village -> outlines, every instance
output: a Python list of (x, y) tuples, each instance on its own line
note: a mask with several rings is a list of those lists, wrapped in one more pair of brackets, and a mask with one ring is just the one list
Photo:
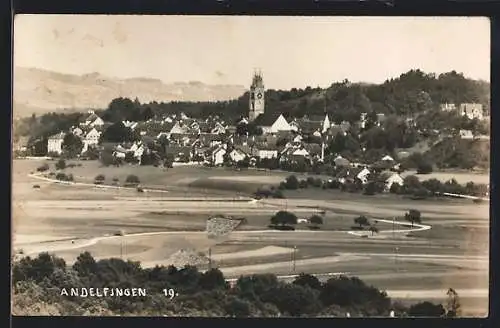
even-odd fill
[[(364, 130), (369, 125), (384, 129), (385, 114), (377, 114), (369, 117), (368, 113), (362, 113), (355, 125), (345, 121), (337, 123), (331, 121), (328, 113), (287, 119), (283, 113), (266, 113), (265, 108), (265, 90), (262, 74), (257, 71), (253, 77), (250, 92), (248, 115), (232, 122), (218, 116), (211, 116), (205, 120), (192, 118), (182, 113), (153, 117), (145, 121), (134, 122), (126, 120), (114, 124), (107, 122), (91, 110), (79, 124), (49, 137), (47, 141), (47, 156), (53, 158), (100, 159), (104, 165), (153, 165), (167, 168), (190, 165), (202, 165), (212, 167), (224, 167), (267, 169), (279, 169), (284, 171), (321, 173), (329, 175), (342, 185), (357, 183), (361, 188), (372, 182), (383, 183), (379, 190), (389, 192), (393, 184), (403, 185), (402, 171), (410, 170), (400, 163), (411, 155), (406, 151), (382, 154), (367, 161), (333, 152), (329, 145), (335, 140)], [(488, 121), (481, 104), (466, 103), (462, 104), (443, 104), (439, 107), (443, 112), (454, 113), (469, 120)], [(478, 135), (471, 130), (441, 131), (432, 131), (440, 140), (445, 136), (457, 135), (464, 140), (489, 139), (487, 135)], [(418, 129), (416, 119), (399, 117), (400, 121), (410, 129)], [(423, 174), (432, 172), (424, 162), (416, 171)], [(17, 151), (27, 152), (27, 145), (22, 146)], [(429, 131), (417, 131), (422, 134)], [(136, 135), (135, 140), (129, 135)], [(364, 152), (370, 151), (363, 147)]]

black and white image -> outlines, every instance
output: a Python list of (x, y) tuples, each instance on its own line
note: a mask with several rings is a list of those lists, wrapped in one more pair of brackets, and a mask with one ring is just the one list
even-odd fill
[(488, 315), (489, 283), (490, 77), (490, 21), (480, 17), (344, 17), (77, 15), (17, 15), (14, 20), (13, 56), (12, 315), (275, 317), (483, 317)]

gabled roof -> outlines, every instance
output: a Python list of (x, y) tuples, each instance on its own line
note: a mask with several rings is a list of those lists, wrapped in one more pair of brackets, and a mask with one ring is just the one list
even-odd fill
[(259, 115), (254, 121), (254, 122), (257, 126), (261, 126), (270, 127), (278, 118), (281, 114), (282, 113), (266, 113)]

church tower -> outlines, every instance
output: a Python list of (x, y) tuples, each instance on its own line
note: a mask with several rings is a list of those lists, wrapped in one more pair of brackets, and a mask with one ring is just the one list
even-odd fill
[(249, 121), (255, 120), (260, 114), (264, 114), (265, 103), (264, 98), (265, 93), (262, 75), (261, 72), (255, 72), (253, 78), (252, 84), (250, 88), (249, 107)]

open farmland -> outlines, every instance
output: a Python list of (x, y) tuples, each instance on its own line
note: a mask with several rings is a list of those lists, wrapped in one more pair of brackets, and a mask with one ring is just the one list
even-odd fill
[[(116, 176), (122, 182), (129, 173), (139, 176), (142, 186), (161, 185), (166, 193), (138, 193), (134, 190), (98, 188), (57, 184), (27, 176), (44, 162), (30, 161), (14, 161), (13, 202), (14, 248), (28, 255), (48, 251), (64, 258), (70, 264), (81, 252), (88, 251), (97, 258), (119, 257), (141, 261), (143, 266), (168, 265), (180, 250), (190, 250), (205, 260), (210, 248), (214, 263), (229, 277), (237, 277), (242, 274), (270, 272), (283, 275), (301, 272), (316, 274), (336, 272), (345, 272), (401, 296), (407, 291), (429, 290), (421, 295), (421, 299), (436, 299), (435, 290), (451, 287), (466, 294), (473, 289), (488, 290), (488, 260), (489, 206), (468, 201), (412, 201), (394, 197), (376, 198), (345, 193), (326, 192), (319, 189), (292, 191), (289, 199), (270, 199), (258, 201), (237, 200), (232, 192), (213, 193), (207, 189), (189, 187), (195, 180), (233, 182), (230, 170), (189, 167), (182, 167), (166, 170), (138, 167), (100, 168), (96, 162), (82, 162), (83, 166), (65, 169), (81, 182), (92, 182), (96, 174), (104, 174), (108, 180)], [(353, 224), (353, 218), (360, 215), (390, 219), (396, 216), (399, 220), (410, 207), (422, 212), (423, 224), (431, 226), (429, 230), (407, 233), (391, 233), (392, 224), (381, 222), (377, 223), (381, 233), (363, 238), (346, 233)], [(266, 228), (271, 216), (279, 210), (293, 211), (300, 219), (324, 209), (324, 223), (319, 231), (310, 231), (306, 225), (298, 225), (296, 231), (277, 231)], [(215, 213), (247, 218), (248, 222), (229, 235), (219, 239), (210, 239), (204, 230), (206, 219)], [(278, 173), (271, 179), (268, 172), (250, 171), (233, 180), (237, 183), (271, 181), (286, 177), (287, 173)], [(197, 264), (203, 269), (207, 262), (203, 260)], [(33, 189), (33, 184), (40, 184), (40, 189)], [(476, 313), (484, 314), (484, 307)], [(114, 236), (119, 230), (123, 235)]]

